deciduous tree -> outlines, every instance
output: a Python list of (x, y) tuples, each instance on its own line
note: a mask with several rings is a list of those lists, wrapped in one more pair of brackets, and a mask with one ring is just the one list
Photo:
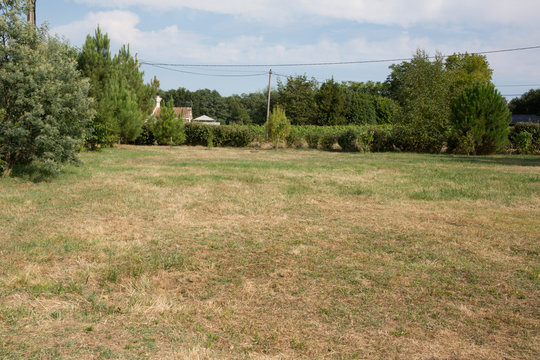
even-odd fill
[(59, 170), (64, 163), (76, 160), (76, 155), (86, 132), (88, 123), (93, 117), (92, 102), (88, 97), (89, 85), (78, 72), (71, 48), (57, 39), (48, 37), (45, 27), (36, 28), (26, 22), (26, 6), (22, 0), (1, 1), (0, 28), (0, 166), (3, 176), (9, 176), (15, 165), (37, 164), (52, 172)]

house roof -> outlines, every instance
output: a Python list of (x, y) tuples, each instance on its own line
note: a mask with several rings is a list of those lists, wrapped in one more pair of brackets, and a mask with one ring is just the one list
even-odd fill
[(201, 116), (195, 119), (193, 119), (193, 122), (198, 122), (203, 124), (216, 125), (220, 125), (220, 123), (214, 119), (208, 116), (204, 115)]
[(211, 121), (216, 121), (216, 120), (206, 115), (203, 115), (199, 117), (193, 120), (196, 121), (204, 121), (202, 122)]
[[(193, 118), (192, 113), (192, 108), (190, 107), (174, 107), (174, 110), (177, 115), (178, 116), (182, 115), (183, 119), (190, 120)], [(156, 108), (155, 108), (153, 113), (156, 117), (160, 115), (161, 109), (162, 108), (158, 107)]]
[(528, 123), (540, 123), (540, 119), (537, 115), (533, 114), (512, 114), (512, 118), (511, 125), (514, 125), (521, 122)]

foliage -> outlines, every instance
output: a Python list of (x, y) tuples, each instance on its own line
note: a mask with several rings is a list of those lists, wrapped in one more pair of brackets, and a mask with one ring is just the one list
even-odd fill
[(398, 116), (400, 112), (400, 108), (397, 102), (389, 97), (385, 97), (378, 95), (373, 98), (376, 114), (376, 124), (382, 125), (387, 124), (393, 124)]
[(518, 153), (523, 154), (527, 154), (530, 152), (532, 145), (532, 141), (533, 137), (531, 133), (527, 132), (520, 132), (515, 135), (513, 139), (513, 143)]
[(346, 90), (346, 119), (348, 124), (364, 125), (365, 124), (377, 124), (377, 112), (375, 106), (374, 97), (376, 96), (363, 92), (354, 91), (348, 88)]
[(286, 143), (288, 147), (295, 148), (300, 148), (304, 146), (305, 142), (306, 133), (304, 132), (302, 127), (295, 126), (291, 126), (291, 130), (289, 134), (286, 138)]
[(509, 104), (510, 111), (514, 114), (535, 114), (540, 116), (540, 89), (531, 89), (520, 97), (512, 99)]
[(238, 124), (242, 125), (251, 123), (251, 120), (247, 111), (245, 107), (240, 103), (236, 97), (230, 97), (228, 99), (229, 113), (230, 115), (226, 122), (229, 124)]
[(322, 149), (329, 150), (333, 150), (335, 145), (337, 141), (337, 134), (333, 132), (328, 132), (322, 134), (319, 141), (319, 144)]
[(372, 134), (371, 151), (378, 152), (391, 151), (393, 150), (392, 143), (392, 127), (388, 126), (371, 126), (370, 130)]
[(174, 109), (172, 101), (167, 101), (162, 108), (161, 106), (160, 114), (153, 122), (152, 129), (152, 133), (158, 145), (180, 145), (184, 143), (186, 139), (182, 117), (177, 115)]
[(247, 147), (254, 139), (256, 133), (247, 127), (233, 125), (231, 126), (214, 126), (210, 128), (213, 134), (213, 146)]
[(348, 130), (343, 132), (337, 136), (337, 139), (338, 143), (344, 152), (345, 151), (352, 152), (359, 151), (358, 134), (357, 132), (351, 129)]
[(294, 77), (288, 77), (285, 85), (278, 80), (278, 95), (279, 103), (287, 113), (287, 115), (292, 125), (300, 125), (317, 124), (318, 112), (316, 97), (318, 90), (318, 84), (317, 80), (313, 78), (309, 80), (305, 75)]
[[(540, 124), (530, 123), (518, 123), (510, 129), (509, 140), (513, 147), (519, 151), (520, 151), (520, 148), (528, 152), (536, 154), (540, 153)], [(529, 147), (525, 146), (529, 137), (528, 135), (519, 135), (524, 133), (530, 135), (531, 142)]]
[(450, 95), (454, 98), (460, 95), (463, 90), (477, 82), (491, 82), (493, 70), (490, 68), (485, 55), (473, 54), (464, 53), (466, 54), (454, 54), (448, 57), (445, 62), (445, 68), (450, 78)]
[(215, 146), (214, 145), (214, 140), (213, 125), (208, 125), (195, 123), (186, 123), (185, 126), (186, 144), (194, 146), (199, 145), (211, 147)]
[(91, 124), (91, 133), (87, 139), (90, 148), (95, 149), (99, 146), (108, 146), (113, 144), (115, 140), (113, 133), (116, 128), (114, 121), (108, 114), (108, 105), (101, 101), (104, 97), (107, 80), (110, 74), (112, 65), (112, 60), (109, 48), (110, 46), (110, 41), (107, 35), (102, 33), (99, 27), (95, 30), (95, 37), (87, 36), (86, 41), (78, 58), (78, 66), (84, 77), (89, 78), (90, 84), (90, 94), (95, 100), (96, 114)]
[(274, 144), (277, 149), (279, 142), (283, 140), (289, 135), (290, 131), (291, 125), (285, 113), (285, 111), (280, 105), (276, 105), (270, 115), (268, 120), (265, 125), (269, 140), (274, 143)]
[(135, 139), (134, 144), (139, 145), (154, 145), (155, 141), (156, 141), (153, 132), (153, 126), (152, 122), (148, 121), (142, 125), (142, 127), (141, 132), (137, 138)]
[(392, 71), (387, 80), (391, 96), (400, 104), (401, 110), (397, 122), (409, 129), (399, 128), (398, 132), (403, 136), (402, 150), (424, 152), (440, 152), (447, 135), (445, 130), (448, 128), (450, 112), (449, 93), (450, 78), (445, 71), (442, 57), (437, 56), (432, 62), (426, 52), (418, 51), (411, 61), (391, 66)]
[(452, 140), (448, 145), (451, 151), (476, 154), (490, 154), (502, 150), (506, 143), (508, 138), (508, 128), (511, 118), (506, 102), (492, 83), (476, 83), (463, 91), (453, 104), (452, 109)]
[(15, 165), (38, 165), (50, 172), (57, 172), (65, 162), (76, 161), (76, 153), (80, 147), (90, 120), (93, 116), (92, 103), (88, 96), (89, 87), (88, 82), (82, 79), (73, 57), (73, 50), (66, 44), (54, 38), (46, 38), (46, 28), (35, 28), (24, 21), (26, 5), (21, 1), (2, 2), (3, 10), (0, 21), (0, 166), (3, 176), (9, 176)]
[(112, 145), (115, 141), (128, 142), (135, 140), (140, 132), (143, 121), (149, 114), (153, 106), (153, 98), (159, 84), (156, 79), (145, 86), (139, 62), (130, 54), (129, 47), (122, 46), (117, 54), (111, 59), (110, 46), (110, 41), (107, 34), (103, 34), (98, 26), (93, 37), (88, 35), (78, 59), (79, 67), (84, 76), (90, 78), (91, 94), (96, 99), (96, 109), (97, 113), (92, 125), (92, 135), (88, 138), (88, 143), (91, 149)]
[(316, 131), (310, 131), (306, 133), (305, 139), (309, 148), (312, 148), (317, 149), (319, 145), (320, 140), (322, 135), (320, 132)]
[(346, 95), (341, 85), (337, 83), (332, 79), (331, 79), (322, 84), (315, 98), (318, 110), (318, 125), (330, 126), (335, 125), (343, 125), (347, 124), (345, 104), (346, 106)]

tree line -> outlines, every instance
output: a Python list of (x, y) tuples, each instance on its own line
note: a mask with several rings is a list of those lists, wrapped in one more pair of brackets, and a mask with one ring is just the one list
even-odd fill
[[(216, 91), (206, 89), (191, 91), (181, 87), (175, 90), (161, 91), (157, 78), (145, 84), (139, 62), (126, 44), (113, 56), (108, 36), (98, 28), (93, 35), (88, 35), (82, 49), (77, 49), (57, 38), (49, 35), (46, 27), (27, 23), (28, 3), (22, 0), (1, 0), (0, 27), (0, 166), (3, 176), (8, 176), (17, 165), (36, 165), (53, 172), (58, 171), (65, 162), (76, 161), (76, 153), (83, 147), (97, 149), (119, 143), (148, 142), (151, 136), (159, 144), (175, 144), (183, 142), (179, 132), (183, 124), (170, 120), (175, 117), (173, 107), (192, 107), (194, 117), (206, 114), (225, 124), (244, 124), (262, 125), (266, 123), (267, 93), (262, 91), (223, 97)], [(277, 88), (271, 92), (271, 107), (280, 109), (279, 115), (295, 126), (333, 126), (354, 125), (391, 126), (396, 145), (401, 150), (424, 152), (440, 152), (444, 149), (456, 152), (478, 154), (500, 151), (507, 139), (510, 116), (506, 102), (491, 82), (492, 71), (485, 56), (474, 54), (455, 54), (449, 57), (431, 56), (419, 50), (411, 60), (390, 66), (390, 73), (385, 82), (338, 82), (333, 79), (321, 82), (303, 75), (291, 76), (278, 82)], [(512, 111), (539, 114), (540, 89), (532, 91), (510, 102)], [(162, 115), (156, 119), (149, 119), (157, 93), (166, 100)]]

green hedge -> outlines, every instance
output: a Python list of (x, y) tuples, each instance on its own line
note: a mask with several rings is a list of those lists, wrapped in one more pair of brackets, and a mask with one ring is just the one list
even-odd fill
[[(286, 138), (287, 147), (293, 148), (306, 147), (318, 149), (350, 151), (373, 152), (400, 151), (416, 151), (429, 145), (429, 140), (413, 130), (403, 125), (359, 125), (337, 126), (316, 126), (312, 125), (298, 126), (292, 125), (290, 134)], [(265, 126), (253, 125), (225, 125), (217, 126), (189, 123), (183, 127), (187, 145), (246, 147), (253, 143), (265, 144)], [(540, 154), (540, 124), (520, 123), (511, 129), (509, 137), (512, 148), (519, 153), (531, 153)], [(155, 142), (151, 127), (144, 128), (136, 143), (151, 145)]]

